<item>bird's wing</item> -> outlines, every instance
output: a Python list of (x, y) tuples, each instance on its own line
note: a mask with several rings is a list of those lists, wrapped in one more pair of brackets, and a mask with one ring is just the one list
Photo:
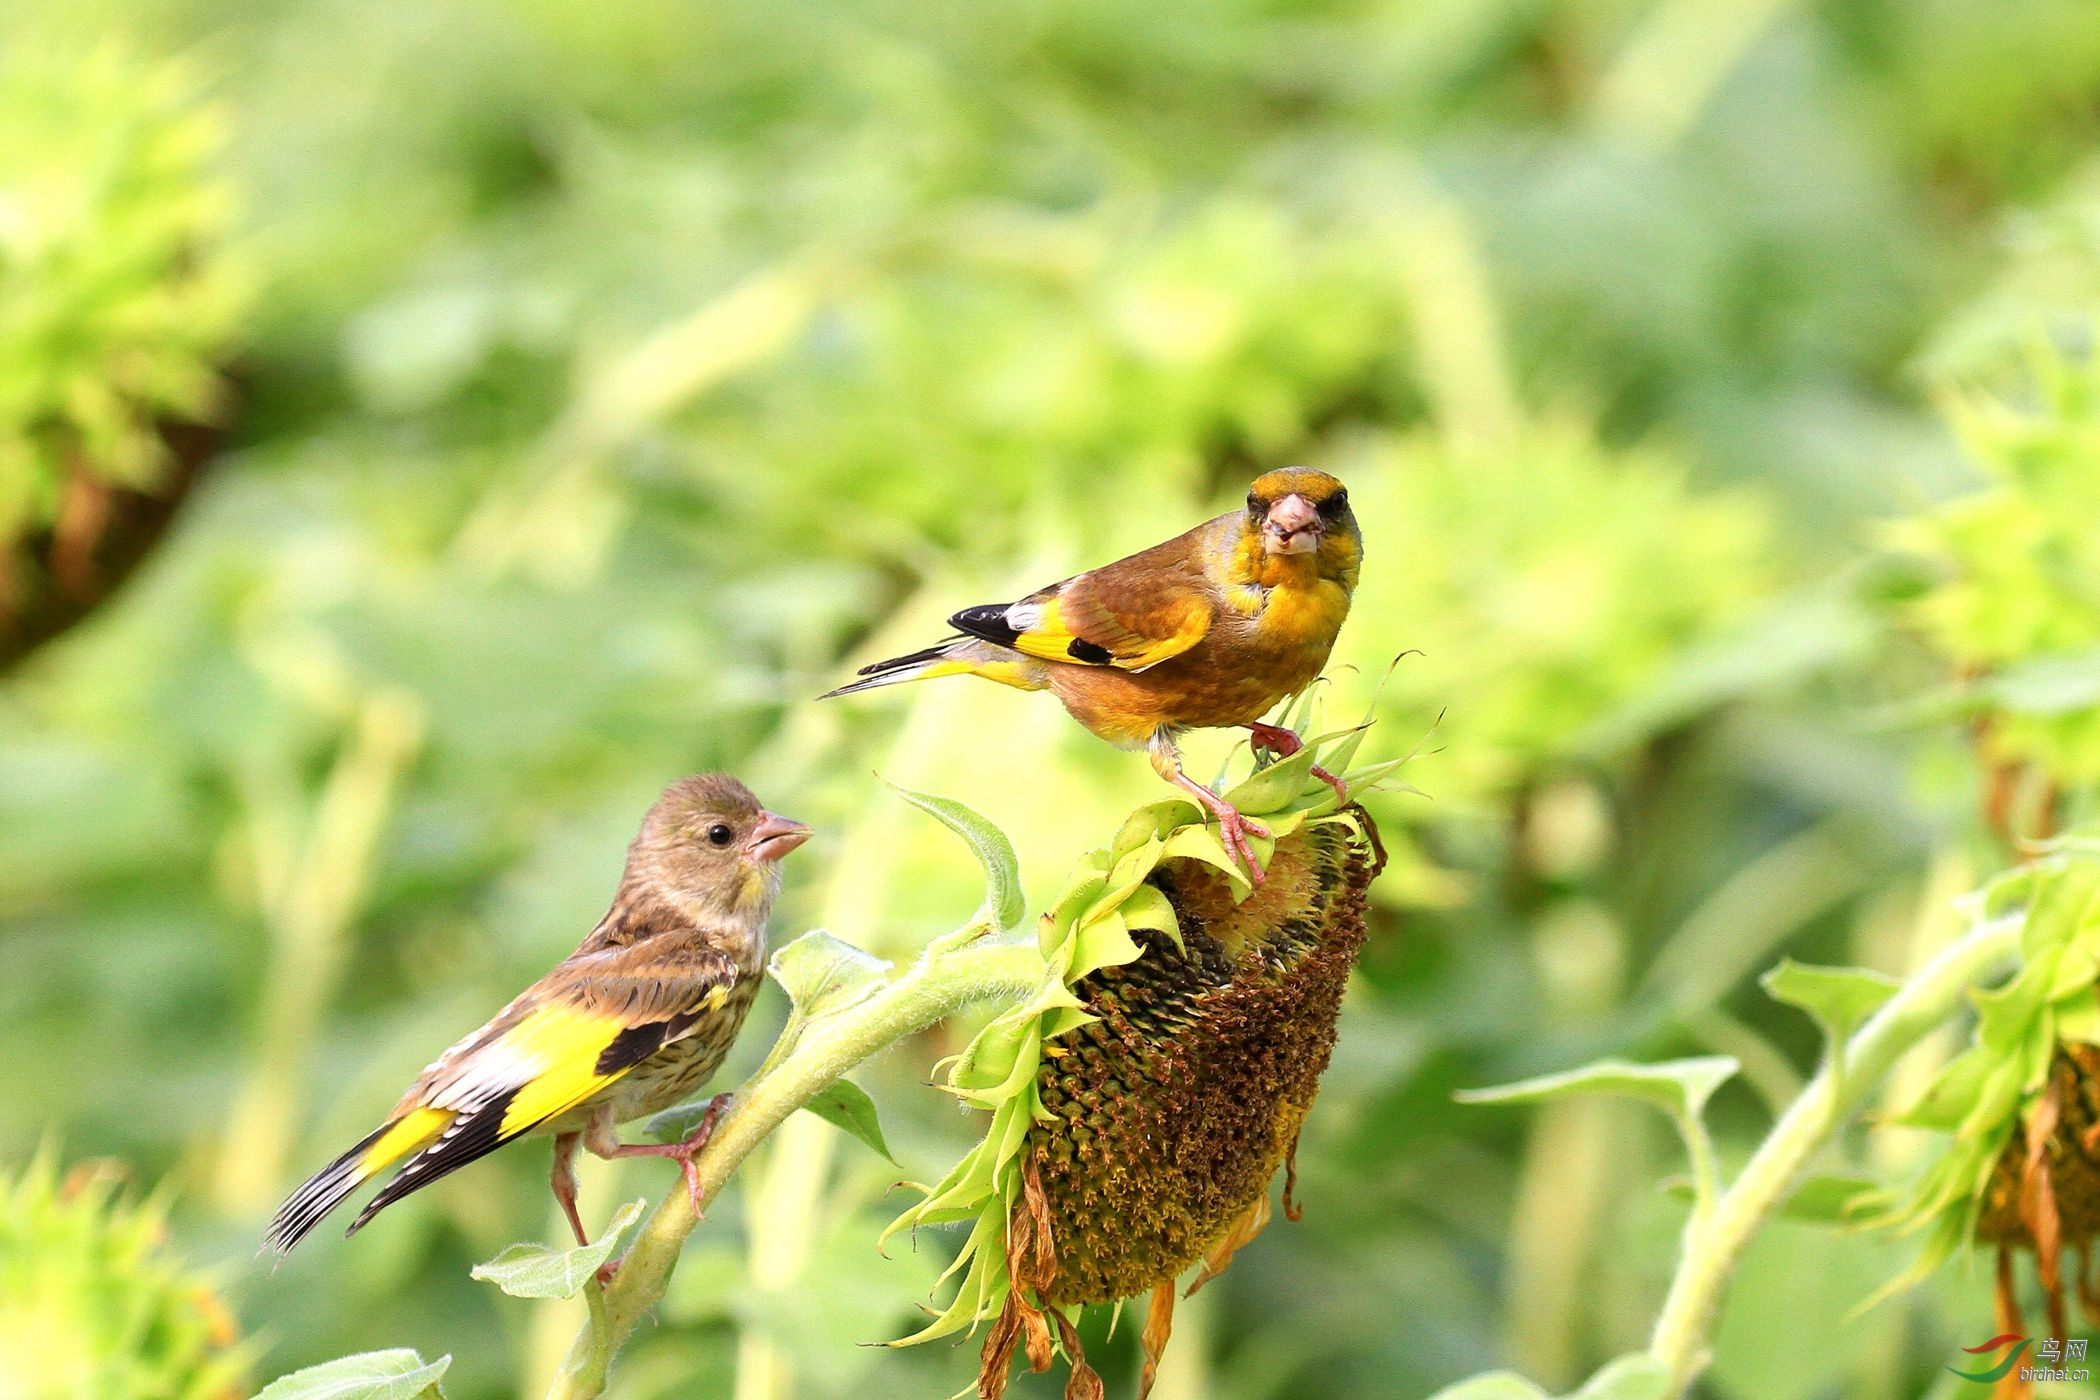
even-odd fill
[(567, 959), (475, 1034), (462, 1041), (431, 1067), (395, 1112), (395, 1121), (446, 1113), (450, 1118), (359, 1215), (353, 1230), (386, 1205), (582, 1104), (663, 1047), (684, 1037), (727, 1000), (739, 975), (732, 959), (722, 952), (651, 939), (584, 952)]
[(1141, 671), (1189, 650), (1208, 634), (1215, 612), (1215, 591), (1200, 565), (1197, 531), (1148, 550), (1052, 585), (1011, 604), (980, 605), (954, 614), (949, 623), (961, 632), (1047, 660)]

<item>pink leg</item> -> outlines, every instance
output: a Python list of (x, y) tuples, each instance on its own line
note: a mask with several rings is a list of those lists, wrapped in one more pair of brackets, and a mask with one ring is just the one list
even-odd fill
[[(1303, 742), (1296, 733), (1288, 728), (1258, 722), (1247, 726), (1250, 732), (1250, 746), (1258, 752), (1264, 750), (1274, 753), (1280, 758), (1288, 758), (1303, 749)], [(1315, 764), (1311, 770), (1313, 776), (1329, 785), (1335, 793), (1338, 803), (1346, 805), (1349, 799), (1346, 788), (1337, 776)]]
[(554, 1143), (551, 1183), (554, 1195), (564, 1212), (579, 1245), (586, 1245), (591, 1242), (580, 1217), (577, 1202), (577, 1185), (573, 1167), (573, 1160), (582, 1135), (576, 1132), (557, 1134)]
[(1168, 777), (1169, 781), (1193, 795), (1219, 822), (1221, 839), (1226, 848), (1247, 870), (1250, 880), (1257, 886), (1265, 881), (1265, 872), (1248, 840), (1249, 836), (1267, 837), (1270, 833), (1265, 826), (1244, 816), (1216, 793), (1191, 779), (1177, 768)]
[[(726, 1093), (713, 1097), (693, 1133), (680, 1142), (665, 1144), (626, 1144), (618, 1140), (609, 1107), (601, 1107), (590, 1120), (584, 1135), (584, 1145), (595, 1155), (605, 1159), (639, 1156), (669, 1157), (679, 1162), (697, 1219), (702, 1216), (703, 1192), (693, 1160), (710, 1139), (718, 1116), (734, 1096)], [(609, 1284), (621, 1261), (608, 1261), (595, 1272), (600, 1286)]]
[(680, 1164), (696, 1216), (702, 1213), (703, 1193), (694, 1160), (710, 1139), (718, 1117), (731, 1101), (733, 1095), (725, 1093), (712, 1098), (694, 1132), (680, 1142), (663, 1144), (628, 1144), (618, 1141), (608, 1108), (601, 1108), (591, 1119), (584, 1143), (593, 1154), (606, 1159), (641, 1156), (669, 1157)]

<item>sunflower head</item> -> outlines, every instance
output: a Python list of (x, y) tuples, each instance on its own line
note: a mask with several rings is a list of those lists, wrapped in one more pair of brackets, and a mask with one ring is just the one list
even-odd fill
[(1078, 1345), (1078, 1309), (1151, 1294), (1143, 1340), (1147, 1381), (1168, 1336), (1176, 1279), (1200, 1264), (1192, 1289), (1216, 1274), (1269, 1219), (1269, 1185), (1283, 1170), (1285, 1211), (1295, 1217), (1288, 1166), (1329, 1056), (1347, 973), (1364, 938), (1368, 887), (1384, 862), (1375, 827), (1354, 797), (1393, 771), (1387, 763), (1343, 773), (1346, 804), (1310, 772), (1320, 741), (1257, 774), (1228, 797), (1271, 829), (1264, 884), (1252, 888), (1191, 804), (1170, 800), (1134, 812), (1109, 847), (1088, 854), (1038, 929), (1048, 973), (1037, 997), (991, 1023), (955, 1064), (948, 1087), (992, 1116), (983, 1142), (893, 1228), (967, 1220), (973, 1233), (956, 1265), (963, 1281), (950, 1308), (914, 1341), (989, 1321), (978, 1391), (997, 1398), (1018, 1349), (1041, 1371), (1061, 1349), (1073, 1363), (1068, 1396), (1081, 1400), (1101, 1393)]
[[(1907, 1202), (1884, 1217), (1901, 1228), (1929, 1230), (1929, 1242), (1917, 1265), (1898, 1284), (1914, 1281), (1966, 1246), (1983, 1245), (1999, 1251), (1999, 1317), (2018, 1332), (2013, 1256), (2031, 1252), (2055, 1335), (2064, 1335), (2065, 1259), (2076, 1250), (2089, 1273), (2100, 1236), (2100, 904), (2100, 852), (2087, 840), (2070, 839), (2036, 862), (1996, 881), (1979, 896), (1985, 908), (2025, 906), (2020, 971), (2003, 987), (1978, 997), (1979, 1017), (1973, 1044), (1938, 1073), (1921, 1098), (1898, 1121), (1952, 1135)], [(2082, 1279), (2077, 1290), (2095, 1320), (2100, 1320), (2100, 1291)]]

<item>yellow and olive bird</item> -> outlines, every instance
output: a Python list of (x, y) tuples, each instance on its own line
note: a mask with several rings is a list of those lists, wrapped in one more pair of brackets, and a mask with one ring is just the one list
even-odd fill
[(695, 1092), (724, 1060), (763, 977), (766, 925), (781, 882), (779, 860), (810, 837), (809, 827), (766, 811), (746, 786), (723, 774), (685, 778), (669, 787), (644, 818), (612, 906), (577, 950), (480, 1028), (455, 1044), (426, 1069), (379, 1128), (306, 1182), (286, 1201), (268, 1227), (264, 1244), (284, 1254), (361, 1184), (405, 1158), (400, 1170), (357, 1215), (346, 1233), (353, 1233), (388, 1205), (521, 1136), (553, 1134), (552, 1187), (580, 1244), (589, 1241), (577, 1211), (573, 1158), (579, 1143), (600, 1157), (658, 1155), (679, 1161), (697, 1209), (700, 1195), (693, 1163), (728, 1095), (718, 1096), (691, 1137), (662, 1146), (622, 1144), (615, 1125), (666, 1109)]
[(1184, 772), (1176, 736), (1192, 728), (1247, 727), (1255, 747), (1288, 756), (1301, 745), (1291, 730), (1262, 723), (1262, 715), (1312, 682), (1324, 667), (1349, 608), (1361, 564), (1362, 540), (1343, 483), (1324, 472), (1293, 467), (1266, 473), (1253, 483), (1243, 510), (1231, 511), (1150, 549), (1041, 589), (1015, 602), (968, 607), (948, 619), (959, 635), (920, 651), (864, 667), (861, 677), (822, 698), (939, 676), (970, 674), (1026, 690), (1050, 690), (1081, 725), (1119, 747), (1147, 749), (1159, 774), (1192, 795), (1218, 820), (1224, 842), (1258, 883), (1263, 875), (1247, 837), (1268, 833)]

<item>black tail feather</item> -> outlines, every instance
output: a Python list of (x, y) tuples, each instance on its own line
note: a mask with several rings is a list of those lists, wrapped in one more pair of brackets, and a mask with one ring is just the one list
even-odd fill
[(866, 677), (884, 675), (894, 671), (940, 659), (948, 646), (962, 637), (956, 636), (915, 652), (878, 662), (859, 668), (855, 674)]
[(387, 1123), (376, 1130), (303, 1183), (281, 1206), (265, 1231), (264, 1246), (285, 1255), (367, 1178), (360, 1167), (364, 1154), (392, 1125)]
[(943, 659), (950, 647), (966, 638), (956, 636), (915, 652), (881, 661), (859, 668), (856, 674), (863, 678), (838, 687), (816, 698), (826, 699), (874, 688), (910, 678), (899, 674)]

